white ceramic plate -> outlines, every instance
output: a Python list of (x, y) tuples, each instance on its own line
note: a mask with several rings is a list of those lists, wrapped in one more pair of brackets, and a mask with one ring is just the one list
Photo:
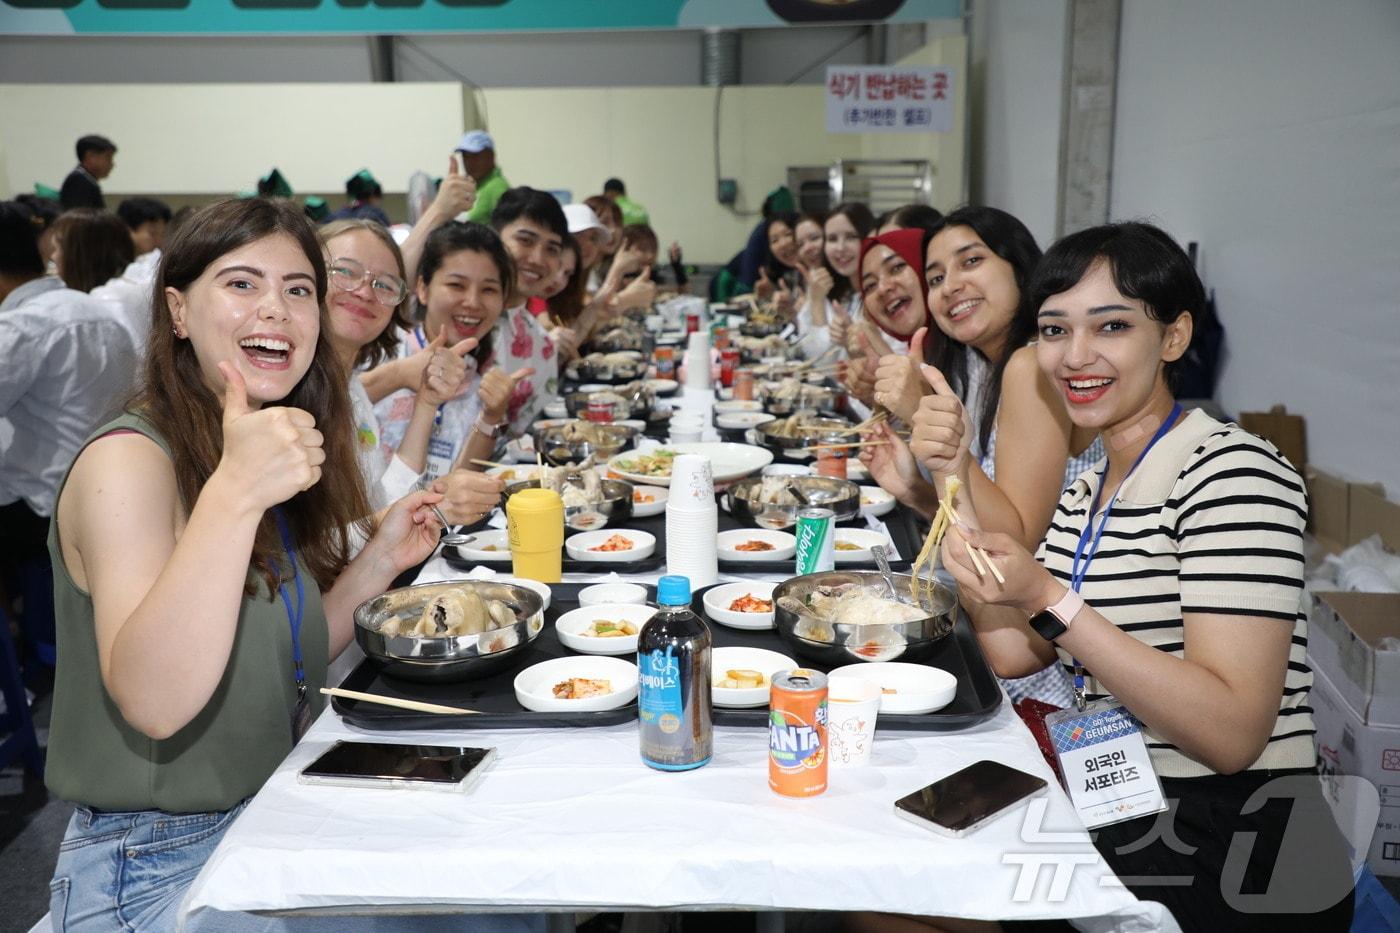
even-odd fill
[(661, 378), (646, 379), (646, 385), (651, 388), (654, 394), (658, 396), (668, 396), (676, 392), (679, 388), (679, 384), (676, 380)]
[(663, 476), (657, 476), (631, 472), (618, 465), (622, 463), (634, 464), (638, 458), (645, 455), (655, 455), (658, 450), (676, 450), (676, 445), (667, 444), (645, 451), (630, 450), (620, 453), (611, 458), (606, 465), (608, 477), (619, 478), (637, 485), (670, 486), (670, 472)]
[(605, 604), (625, 604), (640, 605), (646, 603), (647, 589), (643, 586), (637, 584), (617, 582), (596, 584), (582, 588), (578, 593), (578, 600), (582, 608)]
[(860, 512), (863, 516), (881, 517), (892, 510), (897, 501), (894, 496), (879, 486), (860, 486), (860, 495), (861, 499)]
[[(766, 706), (770, 701), (772, 676), (778, 672), (795, 669), (799, 666), (792, 658), (777, 652), (764, 649), (731, 646), (714, 648), (712, 654), (712, 700), (715, 706), (735, 708)], [(765, 681), (761, 687), (743, 689), (729, 689), (715, 686), (726, 678), (728, 670), (754, 670), (764, 675)]]
[(854, 457), (847, 458), (847, 479), (858, 483), (865, 482), (871, 479), (869, 472), (861, 461)]
[[(599, 562), (632, 562), (650, 557), (655, 550), (656, 538), (651, 533), (627, 529), (613, 529), (609, 528), (573, 535), (565, 540), (565, 548), (568, 556), (578, 561)], [(602, 544), (614, 535), (619, 535), (632, 541), (634, 546), (628, 550), (610, 551), (595, 551), (591, 549)]]
[(506, 484), (528, 480), (537, 480), (539, 475), (539, 468), (532, 457), (530, 461), (517, 466), (497, 467), (488, 468), (485, 472), (489, 475), (499, 478)]
[[(664, 512), (669, 495), (669, 487), (636, 484), (634, 488), (633, 499), (633, 516), (640, 518), (653, 516)], [(651, 501), (643, 502), (638, 500), (639, 496), (650, 497)]]
[(563, 400), (547, 402), (543, 407), (543, 412), (548, 418), (563, 419), (569, 417), (567, 406)]
[(706, 591), (703, 598), (704, 609), (707, 616), (717, 623), (733, 628), (751, 630), (766, 630), (774, 628), (774, 614), (771, 610), (765, 613), (732, 611), (728, 608), (734, 600), (746, 595), (771, 601), (777, 583), (756, 581), (748, 582), (742, 581), (715, 586)]
[(727, 430), (737, 430), (754, 428), (760, 425), (776, 420), (776, 416), (762, 412), (739, 411), (719, 414), (716, 418), (716, 423), (719, 428)]
[[(834, 540), (834, 554), (836, 563), (872, 561), (873, 556), (869, 548), (879, 545), (890, 547), (887, 537), (882, 533), (867, 529), (837, 528)], [(839, 544), (857, 544), (858, 550), (842, 550)]]
[(957, 691), (957, 680), (953, 675), (941, 669), (927, 665), (895, 662), (879, 662), (848, 665), (831, 670), (828, 677), (847, 676), (869, 679), (882, 687), (880, 713), (909, 715), (929, 713), (942, 708), (952, 701)]
[(712, 463), (713, 479), (716, 484), (732, 482), (756, 473), (773, 462), (774, 456), (771, 451), (742, 444), (723, 442), (694, 442), (671, 445), (678, 453), (700, 454), (709, 457)]
[(772, 463), (761, 471), (764, 476), (790, 475), (795, 476), (808, 476), (815, 475), (815, 468), (810, 465), (806, 465), (787, 463)]
[(527, 434), (518, 438), (514, 438), (507, 442), (504, 454), (504, 461), (510, 463), (536, 463), (536, 457), (534, 449), (533, 438)]
[(497, 576), (491, 582), (507, 583), (522, 586), (535, 592), (542, 597), (542, 608), (546, 610), (550, 607), (552, 599), (552, 592), (549, 586), (541, 582), (529, 579), (510, 576)]
[[(538, 663), (521, 671), (514, 679), (514, 690), (518, 702), (526, 709), (539, 712), (574, 711), (603, 711), (621, 708), (636, 698), (638, 690), (638, 672), (635, 664), (620, 658), (589, 655), (553, 659)], [(570, 700), (556, 698), (552, 692), (554, 685), (575, 677), (608, 680), (612, 688), (612, 692), (601, 696)]]
[(585, 654), (606, 655), (631, 655), (637, 653), (637, 634), (612, 637), (587, 636), (586, 631), (595, 621), (626, 621), (640, 632), (641, 627), (657, 610), (651, 606), (632, 604), (600, 604), (591, 606), (584, 606), (565, 613), (556, 620), (555, 626), (560, 642), (566, 647)]
[(762, 403), (756, 400), (739, 400), (731, 399), (716, 402), (713, 407), (714, 413), (723, 414), (739, 412), (749, 412), (753, 413), (762, 412)]
[[(743, 528), (722, 532), (717, 535), (717, 553), (720, 559), (732, 561), (744, 561), (758, 563), (773, 563), (792, 559), (795, 553), (796, 539), (791, 533), (776, 530)], [(761, 540), (773, 545), (775, 549), (766, 551), (740, 551), (735, 549), (739, 545), (752, 540)]]
[[(508, 532), (504, 530), (487, 530), (471, 533), (471, 543), (457, 547), (457, 553), (463, 560), (496, 562), (512, 560)], [(485, 550), (489, 547), (495, 548), (492, 550)]]

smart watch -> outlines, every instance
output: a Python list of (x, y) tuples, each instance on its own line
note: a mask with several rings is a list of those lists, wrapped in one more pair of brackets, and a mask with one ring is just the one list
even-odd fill
[(1043, 638), (1052, 642), (1064, 634), (1073, 618), (1085, 604), (1081, 596), (1073, 589), (1067, 589), (1065, 595), (1055, 603), (1032, 615), (1029, 620), (1030, 627)]

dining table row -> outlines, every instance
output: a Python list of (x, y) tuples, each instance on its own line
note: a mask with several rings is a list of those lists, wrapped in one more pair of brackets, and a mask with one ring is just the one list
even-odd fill
[(734, 307), (681, 298), (641, 318), (620, 320), (563, 371), (559, 396), (543, 400), (531, 429), (482, 465), (504, 482), (502, 506), (476, 527), (449, 530), (432, 557), (399, 585), (355, 610), (356, 643), (333, 665), (325, 710), (228, 831), (185, 898), (184, 923), (240, 912), (287, 914), (542, 913), (552, 930), (573, 930), (577, 916), (606, 911), (754, 911), (761, 930), (778, 930), (797, 911), (858, 911), (995, 920), (1064, 918), (1087, 930), (1176, 929), (1168, 911), (1134, 897), (1102, 859), (1037, 744), (986, 663), (951, 576), (942, 571), (917, 516), (874, 482), (856, 456), (864, 429), (885, 416), (853, 404), (836, 381), (833, 355), (808, 351), (785, 327)]

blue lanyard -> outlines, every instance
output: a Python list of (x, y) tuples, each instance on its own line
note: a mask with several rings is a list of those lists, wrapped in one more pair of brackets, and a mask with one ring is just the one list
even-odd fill
[[(1077, 593), (1082, 593), (1082, 587), (1090, 565), (1097, 554), (1104, 531), (1121, 490), (1152, 448), (1169, 432), (1182, 412), (1180, 404), (1175, 403), (1169, 414), (1147, 445), (1139, 454), (1113, 494), (1096, 529), (1095, 518), (1098, 512), (1108, 469), (1107, 457), (1087, 518), (1086, 525), (1080, 536), (1073, 559), (1070, 586)], [(1077, 704), (1082, 711), (1085, 685), (1082, 665), (1073, 657), (1075, 699)]]
[(294, 676), (299, 698), (303, 697), (306, 690), (303, 658), (300, 643), (300, 633), (304, 609), (304, 588), (297, 564), (297, 555), (294, 541), (284, 513), (280, 508), (274, 508), (273, 512), (287, 558), (291, 566), (297, 599), (295, 609), (284, 583), (279, 582), (278, 590), (286, 611), (291, 632)]
[[(415, 335), (418, 341), (420, 350), (425, 348), (427, 343), (425, 334), (420, 324), (415, 327)], [(434, 419), (434, 433), (437, 433), (437, 429), (441, 427), (443, 416), (443, 410), (445, 403), (438, 406)]]

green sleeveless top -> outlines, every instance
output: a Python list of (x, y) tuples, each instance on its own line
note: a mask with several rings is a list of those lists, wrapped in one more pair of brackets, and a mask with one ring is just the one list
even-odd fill
[[(256, 573), (257, 594), (244, 598), (226, 671), (207, 705), (193, 720), (168, 739), (155, 740), (128, 725), (101, 680), (92, 597), (75, 584), (62, 560), (56, 513), (47, 542), (53, 565), (57, 660), (46, 770), (46, 785), (58, 797), (105, 811), (161, 810), (179, 813), (226, 810), (255, 793), (292, 749), (290, 718), (296, 702), (289, 620), (282, 601)], [(306, 596), (300, 639), (312, 712), (320, 711), (328, 661), (328, 630), (319, 588), (304, 564), (298, 562)], [(133, 431), (151, 438), (169, 455), (169, 445), (145, 419), (128, 413), (99, 429), (88, 442), (117, 431)], [(295, 606), (295, 591), (288, 582), (288, 591)]]

